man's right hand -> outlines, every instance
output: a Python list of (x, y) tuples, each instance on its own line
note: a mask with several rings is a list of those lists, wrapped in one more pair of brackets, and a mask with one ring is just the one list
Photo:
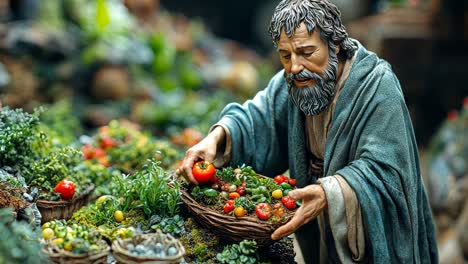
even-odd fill
[(217, 125), (210, 134), (197, 144), (187, 150), (182, 164), (176, 171), (176, 174), (181, 175), (191, 183), (198, 184), (198, 183), (194, 178), (192, 174), (192, 170), (193, 166), (197, 161), (201, 160), (205, 160), (209, 162), (213, 162), (216, 156), (218, 144), (225, 140), (225, 132), (223, 128)]

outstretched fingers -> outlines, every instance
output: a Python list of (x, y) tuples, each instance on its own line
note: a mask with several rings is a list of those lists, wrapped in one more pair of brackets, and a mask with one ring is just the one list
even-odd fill
[(302, 224), (302, 219), (301, 214), (299, 209), (288, 223), (278, 228), (270, 237), (274, 240), (278, 240), (295, 232), (303, 223)]

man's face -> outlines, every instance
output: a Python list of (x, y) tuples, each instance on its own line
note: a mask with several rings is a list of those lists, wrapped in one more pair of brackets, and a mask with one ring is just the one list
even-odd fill
[(294, 103), (307, 115), (314, 115), (319, 113), (326, 109), (334, 95), (336, 91), (336, 77), (338, 66), (337, 56), (334, 52), (330, 53), (327, 43), (320, 38), (319, 31), (315, 30), (310, 36), (305, 25), (302, 22), (290, 39), (282, 29), (278, 44), (278, 50), (281, 62), (285, 70), (285, 76), (287, 80), (289, 93)]

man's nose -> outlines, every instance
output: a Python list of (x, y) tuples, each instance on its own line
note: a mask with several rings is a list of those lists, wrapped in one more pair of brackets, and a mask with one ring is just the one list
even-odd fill
[(292, 55), (291, 58), (291, 73), (293, 74), (297, 74), (301, 72), (304, 68), (304, 66), (302, 64), (301, 60), (298, 56)]

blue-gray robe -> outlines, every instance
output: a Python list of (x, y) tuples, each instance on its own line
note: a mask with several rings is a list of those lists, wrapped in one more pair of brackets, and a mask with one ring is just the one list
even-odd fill
[[(366, 258), (368, 262), (379, 263), (437, 263), (437, 250), (434, 227), (430, 209), (420, 173), (420, 169), (417, 146), (409, 114), (405, 104), (400, 85), (389, 64), (359, 45), (355, 62), (338, 98), (325, 148), (324, 176), (340, 174), (355, 192), (361, 207), (366, 236)], [(291, 177), (296, 178), (299, 188), (316, 182), (317, 177), (308, 175), (309, 164), (305, 139), (304, 116), (288, 97), (287, 86), (282, 71), (273, 77), (268, 86), (253, 98), (242, 105), (230, 104), (222, 111), (219, 123), (228, 129), (231, 139), (231, 154), (230, 165), (248, 164), (263, 175), (273, 176), (289, 169)], [(307, 263), (319, 263), (319, 234), (317, 221), (312, 221), (295, 232)], [(328, 254), (332, 263), (337, 260), (333, 244), (328, 242)]]

